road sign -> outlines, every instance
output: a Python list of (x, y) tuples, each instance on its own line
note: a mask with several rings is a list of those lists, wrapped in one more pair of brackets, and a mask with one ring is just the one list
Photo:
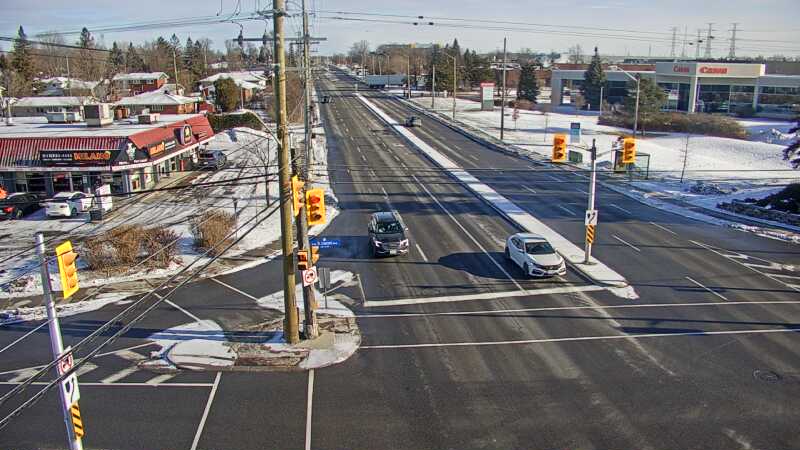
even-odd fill
[(585, 225), (590, 225), (595, 226), (597, 225), (598, 217), (598, 212), (595, 208), (594, 210), (586, 210), (585, 215)]
[(595, 225), (587, 225), (586, 228), (586, 242), (590, 244), (594, 243), (595, 237)]
[(571, 122), (570, 127), (570, 144), (577, 144), (581, 143), (581, 122)]
[(77, 402), (80, 398), (80, 394), (79, 390), (78, 385), (77, 375), (74, 373), (68, 377), (61, 382), (61, 387), (63, 395), (64, 403), (67, 407)]
[(340, 239), (333, 239), (324, 237), (322, 238), (314, 238), (310, 239), (310, 245), (319, 247), (321, 249), (338, 248), (342, 246), (342, 243)]
[(71, 347), (67, 347), (62, 354), (59, 360), (57, 365), (58, 371), (59, 376), (60, 376), (72, 369), (73, 365), (73, 357), (71, 351)]
[(313, 266), (308, 269), (302, 271), (303, 285), (305, 287), (313, 285), (318, 280), (317, 271), (316, 267)]

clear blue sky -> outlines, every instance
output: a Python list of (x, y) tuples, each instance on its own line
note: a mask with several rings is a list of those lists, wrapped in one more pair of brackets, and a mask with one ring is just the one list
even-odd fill
[[(504, 35), (508, 37), (511, 50), (527, 47), (542, 51), (563, 51), (578, 43), (588, 52), (597, 44), (602, 54), (667, 55), (670, 49), (670, 27), (679, 27), (679, 41), (686, 26), (691, 37), (695, 37), (697, 28), (707, 29), (707, 22), (715, 22), (713, 56), (725, 56), (728, 52), (731, 22), (740, 22), (738, 55), (777, 54), (800, 56), (800, 5), (797, 0), (596, 0), (556, 0), (544, 1), (522, 0), (471, 0), (401, 1), (307, 0), (309, 5), (320, 11), (316, 19), (312, 18), (313, 33), (329, 39), (319, 47), (321, 55), (347, 50), (354, 41), (364, 39), (373, 45), (394, 42), (450, 42), (456, 37), (462, 46), (484, 51), (501, 48)], [(220, 2), (213, 0), (147, 0), (125, 1), (92, 0), (2, 0), (0, 19), (0, 35), (13, 36), (21, 23), (29, 36), (45, 30), (61, 31), (122, 25), (157, 20), (214, 16), (220, 11)], [(184, 42), (188, 35), (194, 39), (209, 37), (217, 48), (224, 48), (224, 41), (238, 35), (239, 26), (231, 23), (138, 31), (94, 33), (108, 45), (113, 41), (143, 41), (176, 33)], [(433, 20), (441, 26), (417, 26), (374, 22), (331, 20), (336, 14), (321, 11), (336, 11), (433, 16), (460, 19), (524, 22), (522, 25), (475, 23), (465, 28), (464, 23)], [(245, 36), (259, 37), (266, 27), (264, 21), (244, 21)], [(257, 6), (272, 7), (270, 0), (240, 0), (242, 14), (250, 14)], [(222, 16), (230, 15), (238, 5), (236, 0), (222, 0)], [(293, 33), (299, 30), (299, 17), (287, 20), (288, 29)], [(372, 19), (410, 22), (411, 18), (373, 17)], [(579, 27), (592, 27), (625, 30), (629, 32), (592, 30)], [(562, 28), (542, 28), (534, 24), (562, 25)], [(298, 10), (300, 0), (291, 0), (289, 7)], [(589, 33), (593, 36), (568, 35), (569, 33)], [(546, 30), (556, 30), (566, 34), (553, 34)], [(76, 35), (69, 35), (66, 40), (75, 41)], [(500, 27), (504, 30), (490, 30), (485, 27)], [(619, 39), (622, 34), (633, 38)]]

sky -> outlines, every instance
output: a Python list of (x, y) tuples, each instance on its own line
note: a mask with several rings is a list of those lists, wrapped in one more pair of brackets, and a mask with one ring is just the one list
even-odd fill
[[(708, 22), (713, 22), (712, 57), (728, 56), (732, 23), (738, 22), (737, 55), (775, 55), (800, 56), (800, 8), (797, 0), (549, 0), (482, 0), (406, 0), (402, 1), (306, 0), (312, 12), (312, 35), (328, 38), (317, 47), (321, 56), (345, 51), (356, 41), (367, 40), (373, 48), (383, 43), (450, 43), (456, 37), (461, 47), (475, 49), (479, 52), (501, 49), (505, 36), (511, 51), (527, 48), (544, 52), (555, 51), (565, 53), (569, 47), (578, 44), (588, 53), (596, 45), (602, 55), (670, 56), (673, 26), (678, 28), (677, 56), (681, 53), (684, 30), (688, 30), (689, 41), (696, 39), (698, 27), (705, 38)], [(225, 19), (240, 10), (239, 17), (252, 14), (256, 8), (272, 8), (271, 0), (139, 0), (133, 1), (85, 0), (0, 0), (0, 36), (13, 37), (21, 24), (30, 38), (42, 31), (78, 31), (85, 26), (90, 30), (146, 22), (198, 18)], [(259, 37), (273, 25), (262, 20), (240, 20), (239, 24), (230, 22), (130, 31), (94, 32), (96, 39), (110, 46), (112, 41), (140, 42), (175, 33), (181, 40), (210, 38), (216, 48), (223, 49), (225, 42), (237, 36), (242, 26), (244, 37)], [(291, 34), (301, 31), (301, 19), (295, 15), (285, 22)], [(392, 16), (424, 16), (423, 22), (433, 21), (434, 25), (412, 25), (413, 18)], [(289, 12), (299, 12), (300, 0), (290, 0)], [(76, 33), (64, 36), (69, 43), (77, 40)], [(695, 47), (687, 46), (687, 54), (693, 57)], [(2, 42), (0, 48), (8, 51), (10, 43)], [(336, 12), (373, 14), (367, 15), (342, 14)]]

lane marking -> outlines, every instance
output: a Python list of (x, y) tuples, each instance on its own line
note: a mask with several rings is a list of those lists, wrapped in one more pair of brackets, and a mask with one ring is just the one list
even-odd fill
[(492, 262), (496, 267), (500, 269), (503, 274), (521, 291), (526, 292), (526, 290), (499, 264), (477, 240), (472, 234), (468, 232), (465, 228), (450, 212), (419, 180), (416, 175), (411, 175), (419, 185), (434, 201), (450, 218), (470, 239)]
[(534, 190), (528, 187), (523, 185), (522, 188), (527, 191), (533, 194), (534, 194), (538, 193)]
[(637, 247), (627, 242), (615, 235), (612, 235), (613, 238), (637, 251), (637, 252), (641, 252), (641, 250)]
[[(80, 387), (88, 386), (97, 387), (123, 387), (121, 386), (130, 387), (156, 387), (160, 388), (167, 387), (212, 387), (213, 383), (166, 383), (155, 385), (140, 382), (124, 383), (113, 383), (91, 382), (84, 382), (79, 382)], [(0, 385), (12, 385), (21, 384), (21, 382), (0, 381)], [(30, 385), (46, 385), (50, 382), (34, 382)]]
[(546, 174), (544, 174), (544, 175), (552, 180), (560, 182), (564, 181), (552, 175)]
[(113, 383), (122, 379), (138, 371), (139, 367), (133, 366), (121, 370), (111, 375), (100, 380), (100, 383), (107, 384)]
[(376, 318), (428, 317), (445, 316), (483, 315), (492, 313), (497, 314), (532, 312), (569, 311), (588, 310), (597, 310), (601, 311), (617, 309), (646, 308), (700, 307), (740, 306), (759, 305), (795, 305), (800, 304), (800, 301), (779, 301), (757, 301), (753, 302), (745, 301), (707, 302), (677, 303), (631, 304), (600, 306), (575, 306), (553, 307), (524, 308), (497, 310), (461, 311), (418, 313), (363, 314), (354, 316), (361, 319)]
[(383, 186), (381, 186), (381, 189), (383, 193), (384, 197), (388, 198), (389, 196), (387, 192)]
[(632, 215), (634, 214), (630, 211), (624, 208), (612, 203), (610, 203), (609, 206), (613, 207), (630, 215)]
[[(201, 319), (196, 316), (172, 301), (166, 298), (165, 303), (166, 303), (172, 306), (176, 309), (183, 313), (197, 322), (201, 322)], [(163, 300), (163, 297), (162, 297), (158, 294), (154, 292), (154, 295), (158, 297)]]
[(161, 384), (175, 377), (178, 374), (163, 374), (158, 376), (157, 376), (147, 381), (146, 380), (146, 384), (156, 386)]
[[(800, 292), (800, 286), (792, 284), (787, 283), (782, 280), (771, 275), (760, 271), (752, 267), (745, 263), (743, 263), (736, 258), (730, 257), (724, 254), (719, 252), (712, 247), (706, 244), (701, 243), (693, 240), (688, 241), (703, 248), (726, 258), (733, 261), (738, 264), (751, 270), (755, 272), (771, 279), (787, 287), (796, 291)], [(762, 261), (768, 262), (773, 263), (766, 260), (761, 259)], [(759, 259), (761, 258), (753, 258), (755, 259)], [(740, 255), (741, 256), (747, 256), (745, 255)]]
[(720, 298), (727, 301), (728, 299), (724, 296), (713, 290), (705, 286), (693, 279), (688, 276), (685, 277), (685, 278), (703, 289), (709, 292), (710, 292)]
[(429, 262), (428, 258), (427, 257), (420, 246), (418, 245), (420, 244), (415, 243), (415, 245), (418, 251), (425, 262)]
[(622, 339), (638, 339), (666, 337), (708, 336), (723, 335), (736, 335), (782, 333), (799, 333), (800, 329), (752, 329), (746, 330), (702, 331), (667, 333), (658, 333), (611, 335), (556, 338), (498, 341), (485, 341), (442, 343), (401, 344), (361, 346), (360, 349), (398, 349), (421, 348), (464, 347), (495, 346), (504, 345), (523, 345), (545, 343), (565, 342), (598, 341)]
[(393, 158), (398, 162), (400, 162), (401, 161), (399, 157), (396, 154), (392, 153)]
[(194, 439), (190, 450), (196, 450), (206, 421), (221, 377), (221, 372), (217, 372), (216, 376), (211, 389), (208, 400), (206, 405)]
[(471, 159), (476, 162), (479, 162), (479, 159), (473, 155), (469, 154), (467, 154), (463, 155)]
[(652, 225), (657, 227), (674, 235), (678, 235), (679, 234), (669, 229), (654, 222), (651, 221), (647, 223), (649, 223)]
[(360, 155), (360, 156), (362, 160), (362, 161), (366, 163), (367, 161), (363, 154)]
[(562, 205), (558, 204), (560, 205), (555, 205), (559, 208), (571, 215), (575, 216), (577, 214), (571, 210), (572, 209), (567, 208)]
[(404, 305), (459, 302), (502, 299), (514, 297), (534, 296), (551, 294), (583, 292), (590, 291), (600, 291), (605, 289), (604, 287), (591, 285), (585, 286), (569, 286), (531, 290), (526, 290), (469, 294), (446, 296), (410, 298), (380, 301), (368, 301), (363, 304), (364, 307), (380, 307)]
[(216, 278), (211, 278), (209, 279), (227, 288), (244, 296), (253, 300), (258, 301), (259, 299), (235, 287)]
[(305, 434), (305, 450), (311, 450), (311, 436), (312, 416), (313, 398), (314, 376), (314, 369), (310, 369), (308, 375), (307, 407), (306, 427)]

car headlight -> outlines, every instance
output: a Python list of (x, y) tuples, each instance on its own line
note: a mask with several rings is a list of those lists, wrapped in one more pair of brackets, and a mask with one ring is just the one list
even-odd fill
[(399, 242), (400, 247), (407, 247), (409, 244), (409, 240), (407, 239), (400, 241), (400, 244)]
[(380, 241), (375, 240), (374, 243), (376, 247), (380, 247), (382, 246), (382, 242)]

